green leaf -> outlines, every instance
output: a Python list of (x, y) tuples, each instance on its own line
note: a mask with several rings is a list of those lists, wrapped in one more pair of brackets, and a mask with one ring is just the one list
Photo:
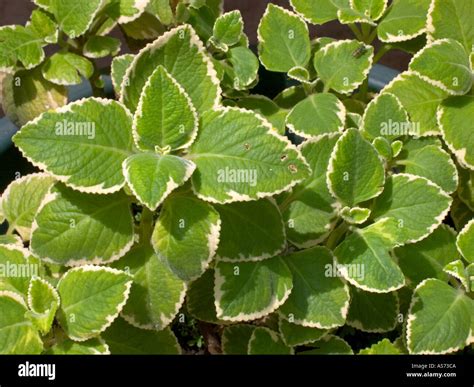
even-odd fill
[(458, 235), (456, 243), (457, 248), (464, 258), (470, 263), (474, 263), (474, 219), (472, 219), (469, 221)]
[(243, 324), (237, 324), (239, 325), (234, 325), (224, 328), (221, 341), (222, 350), (225, 355), (248, 355), (248, 346), (254, 330), (256, 329), (256, 326)]
[(213, 39), (222, 44), (228, 46), (232, 46), (237, 44), (240, 40), (243, 33), (243, 20), (240, 11), (236, 10), (224, 14), (219, 17), (216, 21), (213, 28)]
[(308, 138), (318, 137), (322, 134), (326, 133), (343, 132), (346, 116), (346, 110), (344, 106), (337, 97), (329, 93), (320, 93), (312, 95), (300, 102), (291, 110), (286, 119), (287, 127), (293, 132), (300, 136)]
[(221, 226), (221, 222), (218, 212), (207, 203), (199, 200), (194, 196), (186, 193), (177, 193), (166, 200), (162, 208), (152, 236), (152, 243), (155, 250), (161, 259), (175, 275), (185, 281), (191, 281), (202, 275), (210, 263), (216, 252), (219, 241)]
[(131, 277), (124, 272), (106, 267), (87, 265), (69, 270), (61, 279), (58, 285), (58, 290), (61, 300), (61, 305), (58, 314), (58, 320), (67, 335), (74, 341), (84, 341), (97, 336), (109, 327), (121, 311), (127, 300), (132, 282)]
[(134, 60), (134, 55), (130, 54), (126, 54), (119, 56), (115, 57), (112, 61), (111, 68), (111, 78), (116, 97), (120, 100), (122, 85), (125, 79), (125, 75), (128, 68)]
[(386, 160), (392, 160), (393, 156), (392, 152), (392, 148), (390, 142), (384, 137), (376, 137), (372, 142), (372, 144), (382, 158)]
[(431, 0), (394, 0), (386, 15), (377, 27), (377, 35), (382, 42), (400, 42), (410, 40), (424, 33), (426, 29), (427, 14), (430, 6)]
[(228, 53), (228, 59), (233, 68), (228, 68), (228, 74), (232, 79), (233, 87), (237, 90), (245, 90), (255, 83), (258, 75), (259, 65), (258, 59), (253, 52), (249, 48), (237, 46), (230, 49)]
[(464, 167), (474, 170), (474, 139), (470, 134), (470, 124), (474, 118), (474, 97), (470, 95), (465, 96), (453, 97), (446, 100), (439, 106), (437, 116), (442, 135), (447, 145), (451, 151), (456, 157), (459, 163)]
[[(236, 101), (232, 101), (236, 104), (235, 105), (241, 108), (254, 111), (267, 119), (278, 133), (283, 135), (285, 132), (285, 121), (287, 113), (284, 109), (280, 108), (276, 103), (267, 97), (261, 95), (255, 94), (240, 98)], [(226, 104), (229, 102), (225, 100)], [(232, 106), (232, 103), (229, 105)]]
[(187, 309), (191, 316), (201, 321), (207, 322), (209, 323), (223, 325), (229, 323), (218, 318), (216, 313), (214, 293), (214, 269), (210, 268), (200, 277), (189, 285), (189, 288), (186, 295), (186, 301)]
[(312, 175), (295, 187), (290, 194), (282, 195), (280, 202), (280, 208), (285, 222), (287, 237), (290, 242), (301, 249), (313, 246), (321, 242), (327, 236), (336, 220), (338, 205), (329, 192), (326, 182), (326, 173), (331, 154), (338, 138), (337, 134), (321, 135), (319, 138), (306, 141), (301, 145), (301, 152), (308, 162), (312, 170)]
[(277, 206), (270, 200), (264, 199), (259, 201), (243, 202), (215, 206), (220, 216), (222, 224), (219, 246), (217, 250), (217, 256), (219, 260), (231, 262), (242, 261), (257, 261), (273, 257), (282, 252), (286, 246), (285, 229), (282, 218)]
[(194, 163), (180, 157), (171, 155), (161, 155), (154, 153), (148, 152), (133, 155), (127, 158), (123, 164), (123, 172), (128, 185), (139, 201), (150, 209), (155, 210), (173, 190), (184, 184), (191, 176), (195, 169)]
[(445, 281), (448, 279), (446, 275), (443, 271), (444, 266), (453, 260), (457, 259), (460, 256), (456, 249), (456, 235), (453, 229), (446, 225), (442, 224), (431, 234), (426, 238), (414, 244), (409, 244), (395, 249), (394, 254), (397, 258), (398, 263), (408, 280), (411, 287), (414, 287), (427, 278), (436, 278)]
[(5, 245), (0, 245), (0, 291), (5, 291), (14, 292), (21, 295), (26, 299), (31, 278), (40, 274), (39, 263), (32, 257), (28, 250), (25, 249), (21, 246), (7, 244)]
[(340, 211), (340, 215), (344, 220), (345, 221), (350, 224), (361, 224), (367, 221), (370, 216), (371, 212), (370, 209), (359, 207), (355, 207), (351, 208), (349, 207), (345, 207)]
[(385, 218), (385, 221), (362, 229), (354, 229), (352, 234), (346, 237), (342, 243), (335, 249), (334, 253), (337, 260), (337, 268), (340, 274), (350, 283), (356, 287), (368, 292), (379, 293), (388, 293), (398, 289), (405, 285), (405, 279), (402, 272), (390, 255), (389, 251), (393, 246), (393, 242), (389, 231), (393, 232), (391, 224)]
[(470, 170), (461, 168), (458, 168), (459, 182), (458, 189), (457, 193), (459, 198), (469, 209), (474, 211), (474, 170)]
[(115, 101), (95, 98), (91, 98), (75, 102), (53, 112), (46, 112), (33, 121), (24, 126), (14, 137), (14, 142), (20, 149), (25, 157), (36, 166), (45, 170), (59, 180), (78, 191), (90, 193), (110, 193), (120, 190), (126, 182), (122, 173), (122, 163), (132, 152), (133, 141), (131, 132), (132, 118), (124, 106)]
[(396, 234), (391, 236), (396, 240), (398, 244), (410, 243), (414, 243), (423, 239), (433, 232), (441, 223), (447, 215), (452, 201), (451, 197), (438, 186), (427, 179), (422, 177), (406, 174), (397, 174), (388, 178), (383, 192), (376, 200), (372, 209), (372, 217), (376, 220), (384, 221), (387, 217), (398, 225), (390, 230)]
[(252, 335), (249, 341), (248, 346), (248, 354), (253, 355), (286, 355), (293, 354), (293, 349), (285, 345), (280, 335), (277, 333), (267, 328), (262, 327), (258, 327), (253, 330)]
[(102, 335), (103, 339), (106, 341), (112, 354), (129, 355), (174, 355), (181, 354), (181, 349), (176, 338), (169, 327), (161, 331), (147, 330), (138, 329), (129, 324), (121, 318), (117, 318), (114, 322)]
[(48, 333), (51, 329), (56, 312), (60, 304), (59, 296), (55, 288), (45, 280), (38, 277), (33, 277), (30, 283), (28, 291), (28, 305), (30, 310), (28, 313), (29, 318), (33, 321), (34, 325), (44, 334)]
[(430, 40), (434, 40), (447, 38), (456, 40), (462, 44), (468, 52), (472, 52), (472, 46), (474, 42), (474, 30), (472, 27), (472, 14), (474, 11), (472, 0), (433, 0), (429, 10), (427, 24), (427, 32)]
[(188, 94), (197, 111), (201, 113), (217, 107), (220, 103), (220, 96), (221, 92), (218, 79), (212, 63), (206, 53), (202, 43), (190, 25), (182, 25), (166, 33), (138, 53), (125, 75), (129, 82), (122, 84), (121, 100), (133, 113), (137, 109), (141, 93), (148, 79), (159, 65), (163, 65), (170, 74), (184, 89)]
[(53, 0), (33, 0), (33, 3), (37, 5), (37, 6), (42, 8), (43, 9), (47, 10), (49, 13), (51, 10)]
[(83, 51), (84, 56), (94, 59), (99, 58), (110, 56), (115, 56), (120, 51), (120, 47), (121, 43), (119, 39), (107, 36), (91, 36), (87, 41), (84, 46)]
[(134, 241), (133, 220), (130, 208), (130, 198), (121, 192), (109, 196), (85, 195), (61, 185), (56, 185), (44, 199), (35, 220), (32, 231), (31, 248), (34, 254), (46, 262), (69, 266), (79, 265), (84, 263), (101, 264), (115, 261), (124, 255), (131, 247)]
[(319, 340), (329, 332), (326, 330), (316, 328), (306, 327), (299, 325), (291, 323), (283, 318), (279, 318), (279, 330), (283, 340), (285, 344), (291, 347), (302, 345), (306, 345), (313, 342)]
[(196, 138), (198, 126), (198, 117), (190, 98), (186, 92), (166, 70), (163, 66), (158, 66), (148, 80), (143, 89), (134, 119), (133, 128), (136, 145), (143, 150), (150, 150), (170, 148), (174, 150), (188, 147)]
[(290, 4), (297, 13), (302, 15), (305, 19), (314, 24), (322, 24), (337, 19), (337, 11), (341, 8), (347, 8), (349, 5), (349, 1), (345, 0), (290, 0)]
[(402, 136), (419, 133), (413, 133), (413, 127), (409, 120), (407, 113), (396, 96), (387, 92), (378, 95), (368, 104), (366, 109), (362, 118), (361, 131), (365, 138), (372, 140), (378, 137), (383, 137), (392, 140)]
[(457, 41), (450, 39), (442, 39), (431, 43), (413, 57), (409, 65), (409, 69), (426, 78), (427, 81), (448, 92), (449, 94), (458, 95), (466, 94), (471, 88), (473, 83), (473, 79), (470, 63), (469, 56), (464, 47)]
[(361, 355), (396, 355), (401, 354), (400, 350), (392, 343), (391, 344), (390, 340), (385, 338), (377, 343), (367, 348), (361, 350), (358, 354)]
[(24, 241), (29, 241), (33, 222), (41, 203), (49, 190), (54, 183), (54, 178), (44, 173), (37, 173), (25, 176), (12, 182), (4, 192), (0, 199), (0, 210), (5, 218), (8, 222), (10, 228), (16, 230)]
[(408, 113), (412, 124), (408, 131), (418, 136), (436, 135), (440, 133), (439, 127), (436, 118), (436, 112), (440, 103), (449, 95), (446, 91), (428, 82), (412, 72), (404, 72), (397, 77), (383, 89), (383, 93), (390, 93), (396, 96)]
[(349, 24), (360, 23), (367, 24), (371, 26), (376, 26), (377, 24), (366, 14), (356, 10), (353, 8), (343, 8), (338, 10), (337, 14), (340, 24)]
[(352, 206), (377, 196), (382, 192), (385, 179), (385, 174), (384, 167), (374, 147), (362, 137), (361, 133), (356, 129), (350, 128), (339, 139), (336, 144), (330, 159), (327, 174), (327, 183), (332, 195), (345, 205)]
[(130, 251), (124, 258), (117, 262), (114, 266), (121, 269), (128, 271), (133, 275), (133, 282), (128, 303), (125, 306), (122, 312), (122, 316), (127, 322), (140, 329), (155, 330), (162, 330), (168, 326), (177, 314), (183, 303), (186, 291), (186, 284), (176, 276), (154, 252), (150, 245), (140, 245)]
[(326, 45), (317, 52), (314, 57), (314, 65), (319, 77), (324, 83), (326, 90), (331, 89), (343, 94), (349, 94), (359, 87), (367, 77), (372, 65), (374, 50), (372, 46), (366, 45), (355, 40), (341, 40)]
[(114, 19), (116, 19), (118, 23), (123, 24), (129, 23), (139, 18), (144, 12), (150, 1), (151, 0), (110, 0), (107, 9), (107, 14)]
[(59, 85), (74, 85), (82, 83), (82, 76), (89, 79), (92, 75), (94, 70), (92, 62), (85, 58), (70, 52), (59, 52), (54, 54), (49, 58), (48, 58), (43, 66), (42, 71), (44, 78), (53, 83)]
[(279, 6), (269, 3), (258, 27), (259, 53), (261, 63), (269, 71), (287, 72), (294, 67), (304, 67), (309, 63), (311, 55), (311, 51), (308, 27), (302, 18), (295, 14)]
[(58, 39), (58, 27), (56, 23), (49, 14), (44, 11), (40, 9), (37, 9), (32, 12), (29, 23), (28, 21), (27, 27), (37, 35), (41, 37), (46, 43), (57, 43)]
[(364, 332), (378, 333), (391, 331), (396, 328), (399, 311), (399, 301), (396, 292), (388, 293), (374, 293), (363, 291), (351, 286), (351, 302), (347, 318), (347, 324)]
[(170, 0), (150, 0), (149, 7), (154, 13), (158, 18), (161, 23), (165, 25), (169, 25), (173, 23), (174, 17), (173, 12), (171, 7)]
[(466, 291), (466, 292), (470, 292), (470, 276), (464, 265), (463, 260), (457, 260), (447, 264), (443, 269), (446, 273), (455, 278), (460, 282)]
[(266, 120), (252, 112), (236, 108), (222, 108), (217, 111), (205, 113), (202, 118), (200, 130), (197, 138), (191, 147), (188, 158), (195, 162), (197, 169), (192, 178), (193, 187), (198, 196), (202, 199), (223, 204), (236, 201), (248, 201), (275, 195), (290, 188), (307, 177), (309, 169), (300, 152), (283, 137), (277, 134)]
[(466, 204), (457, 197), (454, 197), (453, 203), (451, 207), (451, 211), (450, 216), (453, 221), (455, 225), (456, 230), (460, 231), (474, 216), (474, 214)]
[(128, 38), (139, 41), (134, 43), (138, 50), (143, 47), (143, 41), (141, 44), (140, 41), (146, 40), (152, 40), (157, 38), (165, 32), (165, 28), (154, 14), (146, 11), (133, 21), (126, 24), (120, 24), (120, 28)]
[(45, 80), (41, 72), (42, 65), (30, 70), (21, 70), (12, 75), (7, 73), (5, 77), (0, 83), (0, 95), (2, 99), (2, 106), (9, 119), (19, 127), (24, 125), (38, 116), (42, 113), (51, 109), (59, 108), (67, 103), (67, 89), (63, 86), (57, 85)]
[(282, 91), (274, 98), (274, 102), (281, 108), (290, 110), (299, 102), (303, 100), (307, 97), (306, 93), (302, 85), (292, 86)]
[(287, 76), (292, 79), (300, 82), (303, 84), (314, 86), (317, 81), (311, 81), (312, 76), (306, 68), (298, 66), (295, 66), (288, 71)]
[(411, 354), (443, 354), (457, 351), (469, 344), (472, 339), (472, 322), (474, 314), (474, 302), (462, 292), (436, 279), (427, 279), (418, 285), (415, 291), (409, 313), (407, 324), (407, 348)]
[(458, 175), (456, 167), (449, 154), (439, 146), (433, 145), (428, 145), (421, 148), (407, 151), (406, 156), (396, 162), (404, 168), (403, 172), (427, 178), (441, 187), (445, 192), (450, 193), (454, 192), (457, 188), (458, 184)]
[(27, 307), (23, 300), (18, 294), (6, 291), (0, 291), (0, 309), (2, 312), (0, 315), (0, 353), (9, 355), (18, 354), (26, 355), (39, 354), (43, 351), (43, 343), (36, 329), (31, 321), (29, 321), (26, 315), (27, 311)]
[(98, 338), (94, 338), (83, 342), (75, 342), (71, 340), (67, 339), (55, 344), (46, 351), (46, 355), (107, 355), (111, 353), (108, 346), (102, 339)]
[(23, 242), (21, 238), (17, 235), (0, 235), (0, 245), (12, 245), (20, 247), (23, 247)]
[(352, 9), (365, 15), (373, 20), (377, 20), (382, 17), (387, 7), (388, 1), (386, 0), (350, 0), (350, 4)]
[(263, 317), (275, 311), (287, 300), (293, 286), (291, 273), (281, 257), (276, 257), (257, 262), (242, 262), (236, 263), (218, 262), (215, 269), (215, 304), (218, 318), (228, 321), (248, 321)]
[(402, 151), (403, 145), (404, 145), (402, 141), (398, 140), (396, 140), (391, 144), (392, 156), (393, 157), (398, 157), (401, 151)]
[(9, 26), (4, 26), (0, 27), (0, 70), (10, 73), (14, 71), (18, 60), (27, 69), (32, 69), (44, 61), (45, 54), (42, 48), (42, 43), (43, 39), (30, 27), (25, 27), (17, 25), (13, 25)]
[(349, 355), (353, 354), (352, 349), (346, 341), (337, 336), (333, 335), (327, 335), (320, 340), (310, 345), (315, 349), (307, 350), (298, 354), (305, 355)]
[(279, 309), (283, 317), (291, 322), (307, 327), (323, 329), (330, 329), (344, 325), (349, 305), (349, 289), (334, 271), (334, 257), (329, 249), (318, 246), (310, 249), (291, 254), (285, 257), (285, 261), (290, 269), (293, 276), (293, 289), (285, 304)]
[(49, 11), (53, 13), (59, 25), (59, 29), (67, 34), (70, 38), (74, 39), (83, 35), (90, 27), (96, 15), (99, 11), (103, 3), (103, 0), (92, 0), (85, 2), (79, 2), (75, 0), (53, 0), (48, 8)]

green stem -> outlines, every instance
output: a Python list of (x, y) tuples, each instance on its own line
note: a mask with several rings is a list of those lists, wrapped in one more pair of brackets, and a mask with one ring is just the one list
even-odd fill
[(361, 86), (360, 91), (360, 99), (364, 102), (368, 101), (367, 100), (368, 90), (368, 79), (365, 79), (365, 80)]
[(313, 94), (313, 86), (309, 84), (305, 83), (302, 83), (303, 87), (304, 90), (306, 95), (309, 96)]
[(391, 45), (383, 45), (379, 50), (374, 57), (373, 62), (373, 64), (377, 63), (387, 52), (391, 50)]
[(352, 31), (357, 39), (361, 41), (364, 41), (363, 36), (361, 32), (358, 27), (354, 24), (348, 24), (349, 27)]
[(368, 43), (371, 44), (372, 44), (375, 39), (377, 36), (377, 28), (374, 28), (368, 38)]
[(365, 23), (361, 23), (361, 28), (363, 41), (370, 44), (369, 41), (369, 40), (371, 33), (371, 26)]
[(337, 246), (344, 235), (347, 231), (349, 227), (347, 223), (343, 221), (343, 222), (338, 225), (331, 233), (329, 237), (326, 242), (326, 247), (332, 250)]
[(15, 227), (15, 225), (13, 224), (9, 224), (6, 234), (7, 235), (12, 235), (14, 231)]
[(154, 218), (153, 214), (154, 215), (152, 211), (145, 207), (144, 206), (141, 215), (141, 219), (139, 227), (139, 231), (140, 243), (144, 241), (149, 241), (151, 238), (153, 232)]
[(97, 85), (101, 82), (100, 76), (101, 77), (100, 71), (99, 70), (96, 64), (94, 64), (94, 72), (90, 79), (90, 83), (92, 88), (94, 98), (95, 97), (106, 97), (105, 92), (103, 88)]

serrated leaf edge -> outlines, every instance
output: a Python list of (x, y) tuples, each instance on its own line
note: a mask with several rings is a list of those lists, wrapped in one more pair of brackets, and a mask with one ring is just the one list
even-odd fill
[[(114, 313), (105, 317), (106, 323), (97, 329), (92, 331), (83, 337), (79, 337), (68, 335), (71, 340), (79, 342), (83, 342), (95, 337), (107, 329), (113, 322), (118, 316), (125, 305), (128, 299), (133, 281), (130, 277), (130, 280), (125, 283), (125, 287), (123, 295), (123, 300), (118, 304)], [(59, 289), (60, 285), (70, 273), (79, 272), (92, 272), (101, 271), (109, 273), (117, 276), (124, 275), (128, 276), (127, 273), (122, 271), (105, 266), (85, 265), (80, 267), (74, 268), (66, 272), (63, 276), (58, 283), (57, 288)]]
[[(125, 178), (122, 183), (108, 188), (103, 188), (104, 183), (94, 186), (82, 186), (71, 183), (69, 181), (73, 175), (59, 175), (52, 172), (46, 164), (34, 160), (30, 157), (19, 147), (17, 147), (20, 151), (23, 157), (27, 159), (30, 163), (46, 172), (59, 181), (63, 183), (67, 186), (75, 190), (83, 193), (102, 194), (108, 194), (116, 192), (122, 189), (125, 184)], [(22, 128), (13, 138), (22, 131), (25, 126), (36, 125), (41, 121), (46, 114), (58, 114), (72, 112), (73, 108), (82, 106), (89, 101), (93, 101), (105, 106), (113, 104), (117, 104), (126, 114), (130, 119), (132, 123), (133, 117), (127, 108), (122, 104), (114, 100), (94, 97), (89, 98), (85, 98), (68, 104), (57, 109), (52, 112), (46, 111), (27, 123)]]

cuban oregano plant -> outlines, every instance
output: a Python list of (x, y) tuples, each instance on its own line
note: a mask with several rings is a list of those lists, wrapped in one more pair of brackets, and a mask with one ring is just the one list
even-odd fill
[[(441, 354), (468, 350), (474, 339), (474, 170), (473, 31), (471, 22), (474, 0), (394, 0), (389, 7), (386, 0), (291, 0), (292, 11), (269, 3), (258, 28), (258, 59), (249, 48), (239, 11), (223, 13), (219, 1), (155, 2), (166, 32), (136, 53), (115, 58), (111, 69), (117, 100), (92, 97), (44, 113), (25, 124), (14, 137), (14, 144), (40, 172), (18, 178), (7, 187), (0, 200), (0, 220), (7, 223), (7, 233), (0, 237), (0, 352), (33, 354), (176, 353), (193, 351), (184, 332), (193, 332), (193, 344), (204, 340), (208, 352), (230, 354)], [(372, 66), (389, 50), (401, 49), (413, 55), (408, 68), (377, 94), (369, 89), (368, 78)], [(268, 71), (286, 74), (293, 84), (273, 99), (249, 91), (258, 81), (259, 61)], [(308, 24), (322, 24), (336, 19), (354, 32), (354, 39), (310, 38)], [(66, 13), (65, 5), (58, 5), (57, 15)], [(376, 37), (383, 45), (374, 51)]]
[[(26, 25), (10, 25), (0, 27), (0, 99), (2, 108), (10, 119), (18, 126), (22, 126), (45, 111), (54, 110), (68, 103), (68, 92), (67, 87), (80, 84), (85, 80), (89, 80), (94, 96), (103, 97), (105, 93), (105, 81), (101, 74), (104, 59), (115, 57), (121, 50), (121, 41), (116, 33), (111, 37), (112, 32), (120, 29), (128, 45), (128, 50), (135, 50), (142, 47), (176, 25), (187, 22), (193, 25), (201, 25), (201, 30), (206, 31), (214, 25), (221, 9), (221, 0), (196, 1), (178, 0), (172, 2), (160, 0), (93, 0), (87, 1), (65, 0), (32, 0), (36, 7), (33, 11)], [(258, 60), (254, 56), (252, 66), (245, 66), (242, 62), (251, 57), (247, 47), (237, 48), (229, 56), (230, 63), (227, 71), (233, 71), (235, 65), (242, 78), (241, 89), (255, 80), (247, 73), (258, 67)], [(120, 60), (126, 61), (127, 55)], [(239, 46), (245, 45), (243, 40)]]

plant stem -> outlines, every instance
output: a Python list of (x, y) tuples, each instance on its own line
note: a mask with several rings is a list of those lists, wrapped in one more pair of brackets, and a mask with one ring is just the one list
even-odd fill
[(141, 215), (141, 219), (139, 227), (139, 231), (140, 243), (150, 240), (153, 232), (153, 227), (154, 219), (153, 212), (144, 206)]
[(96, 64), (94, 64), (94, 72), (90, 79), (90, 83), (92, 88), (94, 98), (95, 97), (106, 97), (105, 92), (103, 88), (97, 85), (101, 80), (100, 78), (101, 76), (100, 72)]
[(6, 234), (7, 235), (12, 235), (14, 231), (15, 227), (15, 225), (13, 224), (9, 224)]
[(309, 96), (313, 94), (313, 86), (306, 83), (302, 83), (303, 87), (304, 90), (306, 95)]
[(362, 34), (358, 27), (354, 24), (348, 24), (349, 27), (352, 31), (357, 39), (361, 41), (364, 41)]
[(368, 88), (368, 78), (367, 80), (366, 78), (361, 86), (360, 91), (361, 100), (364, 102), (368, 101), (367, 100)]
[(373, 64), (377, 63), (387, 52), (391, 50), (391, 45), (383, 45), (379, 50), (374, 57), (373, 62)]
[(332, 232), (326, 242), (326, 247), (332, 250), (337, 246), (344, 235), (347, 231), (349, 227), (347, 223), (343, 221), (343, 222), (338, 225)]
[(371, 33), (371, 26), (365, 23), (361, 23), (361, 28), (363, 41), (366, 43), (370, 44), (369, 40)]

